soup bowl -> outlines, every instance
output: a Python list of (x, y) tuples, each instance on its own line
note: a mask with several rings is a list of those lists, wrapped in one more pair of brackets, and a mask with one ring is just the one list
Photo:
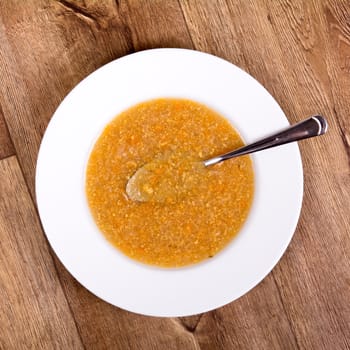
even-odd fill
[(38, 157), (36, 173), (36, 193), (39, 212), (45, 233), (54, 251), (67, 270), (86, 288), (98, 297), (120, 308), (145, 315), (158, 316), (186, 316), (200, 313), (214, 309), (233, 301), (246, 293), (260, 282), (276, 264), (288, 246), (296, 227), (302, 204), (303, 184), (302, 165), (298, 145), (294, 143), (257, 153), (252, 155), (255, 178), (255, 193), (249, 216), (238, 234), (229, 245), (211, 259), (191, 266), (179, 268), (159, 268), (142, 264), (129, 258), (109, 243), (100, 232), (90, 214), (85, 193), (85, 171), (90, 152), (95, 142), (108, 122), (125, 109), (140, 102), (161, 97), (186, 98), (205, 104), (229, 120), (248, 143), (290, 124), (278, 104), (263, 86), (242, 70), (229, 62), (214, 56), (197, 51), (181, 49), (152, 49), (132, 54), (113, 61), (97, 70), (82, 81), (67, 95), (55, 112), (44, 135)]

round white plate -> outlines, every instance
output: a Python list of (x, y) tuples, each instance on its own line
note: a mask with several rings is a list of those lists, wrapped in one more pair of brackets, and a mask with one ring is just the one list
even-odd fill
[(286, 117), (272, 96), (252, 77), (231, 63), (211, 55), (196, 51), (180, 49), (154, 49), (140, 52), (115, 60), (94, 72), (76, 86), (63, 101), (54, 114), (43, 138), (37, 162), (36, 179), (36, 192), (39, 211), (43, 226), (51, 246), (68, 271), (86, 288), (100, 298), (118, 307), (141, 314), (157, 316), (182, 316), (200, 313), (222, 306), (238, 298), (255, 286), (267, 275), (281, 257), (290, 241), (296, 226), (302, 203), (303, 183), (302, 166), (298, 147), (296, 143), (264, 151), (253, 155), (256, 180), (255, 196), (249, 217), (242, 230), (229, 246), (212, 259), (194, 266), (176, 269), (163, 269), (143, 265), (125, 256), (106, 241), (95, 225), (88, 208), (84, 190), (85, 168), (91, 148), (106, 124), (120, 112), (141, 101), (159, 97), (180, 97), (192, 99), (205, 104), (229, 119), (248, 143), (288, 125)]

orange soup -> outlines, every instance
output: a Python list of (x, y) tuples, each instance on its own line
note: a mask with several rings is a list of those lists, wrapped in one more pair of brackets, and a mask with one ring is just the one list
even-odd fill
[[(144, 102), (130, 108), (119, 115), (108, 124), (94, 146), (88, 162), (86, 174), (86, 191), (88, 203), (93, 217), (102, 234), (116, 247), (128, 256), (143, 263), (165, 267), (178, 267), (193, 264), (212, 257), (225, 247), (239, 231), (247, 217), (252, 201), (254, 189), (254, 178), (251, 160), (249, 156), (238, 157), (212, 166), (204, 167), (202, 161), (237, 148), (244, 144), (238, 133), (227, 120), (206, 106), (190, 100), (163, 98)], [(134, 181), (133, 177), (138, 170), (141, 175)], [(132, 184), (131, 191), (125, 189)]]

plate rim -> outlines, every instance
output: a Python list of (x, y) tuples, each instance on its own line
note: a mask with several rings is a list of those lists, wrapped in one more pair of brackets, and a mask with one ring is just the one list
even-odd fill
[[(167, 315), (160, 315), (159, 312), (151, 313), (140, 312), (118, 305), (102, 296), (98, 293), (90, 288), (71, 272), (64, 262), (60, 257), (50, 239), (45, 227), (46, 226), (42, 217), (42, 212), (40, 194), (38, 194), (38, 189), (40, 185), (37, 181), (40, 176), (39, 174), (42, 164), (40, 163), (42, 150), (42, 146), (45, 146), (48, 129), (54, 127), (55, 122), (59, 115), (60, 108), (65, 102), (68, 96), (69, 96), (87, 81), (104, 69), (110, 67), (118, 61), (122, 60), (126, 60), (131, 57), (146, 55), (157, 52), (169, 52), (173, 53), (175, 49), (178, 52), (188, 52), (201, 55), (209, 56), (213, 58), (232, 65), (239, 70), (251, 78), (269, 95), (278, 106), (282, 112), (287, 122), (288, 121), (278, 103), (263, 85), (257, 80), (241, 68), (222, 58), (195, 50), (172, 48), (160, 48), (156, 49), (144, 50), (121, 57), (106, 64), (91, 73), (77, 84), (65, 97), (61, 102), (49, 122), (46, 130), (41, 142), (37, 160), (37, 165), (35, 175), (35, 192), (39, 214), (44, 230), (46, 236), (49, 242), (51, 247), (60, 261), (70, 273), (78, 282), (92, 293), (103, 300), (113, 305), (123, 309), (144, 315), (172, 317), (187, 316), (209, 311), (223, 306), (232, 301), (223, 301), (222, 303), (218, 303), (215, 307), (210, 306), (206, 309), (204, 308), (195, 313), (183, 313)], [(303, 174), (302, 163), (299, 148), (297, 144), (295, 144), (297, 153), (299, 158), (299, 168), (301, 179), (299, 197), (299, 208), (297, 208), (295, 214), (294, 225), (291, 229), (288, 242), (287, 241), (283, 250), (282, 248), (280, 254), (276, 254), (274, 261), (271, 260), (270, 267), (262, 277), (241, 295), (233, 300), (236, 300), (247, 293), (261, 282), (271, 271), (274, 268), (285, 252), (294, 234), (298, 221), (302, 206), (303, 192)]]

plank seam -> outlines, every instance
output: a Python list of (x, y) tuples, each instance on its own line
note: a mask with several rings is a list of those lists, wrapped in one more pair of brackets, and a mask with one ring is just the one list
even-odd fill
[(1, 104), (0, 105), (0, 114), (2, 117), (3, 123), (4, 121), (5, 131), (7, 132), (8, 138), (9, 140), (11, 145), (10, 145), (12, 149), (10, 153), (4, 157), (0, 158), (0, 160), (2, 160), (8, 158), (12, 156), (16, 156), (16, 151), (14, 145), (14, 141), (13, 143), (12, 137), (10, 133), (9, 126), (8, 128), (7, 122), (2, 109)]
[[(136, 52), (136, 51), (133, 39), (132, 32), (128, 23), (127, 16), (128, 16), (128, 12), (127, 11), (125, 18), (122, 14), (121, 5), (120, 0), (114, 0), (114, 2), (117, 13), (121, 15), (121, 20), (123, 27), (125, 36), (125, 40), (126, 40), (128, 45), (131, 49), (131, 53)], [(126, 5), (127, 6), (128, 6), (127, 2)], [(126, 21), (125, 19), (126, 17)]]
[(181, 324), (185, 330), (186, 330), (191, 333), (195, 333), (196, 330), (204, 314), (204, 313), (200, 315), (195, 325), (193, 326), (195, 327), (190, 327), (185, 324), (180, 317), (174, 318), (175, 319), (179, 321), (179, 324)]
[(198, 340), (193, 332), (187, 329), (184, 325), (179, 318), (171, 318), (171, 320), (174, 324), (176, 327), (180, 327), (181, 330), (190, 336), (193, 341), (193, 344), (195, 348), (195, 350), (201, 350), (201, 347), (198, 341)]
[(335, 115), (336, 122), (339, 128), (340, 136), (345, 149), (345, 151), (347, 155), (349, 167), (350, 169), (350, 145), (343, 128), (338, 115), (337, 111), (335, 107), (333, 107), (333, 111)]
[(0, 162), (8, 159), (12, 157), (16, 157), (16, 156), (15, 152), (14, 154), (11, 154), (4, 157), (0, 159)]
[(189, 37), (191, 41), (191, 45), (193, 49), (196, 49), (191, 33), (190, 29), (189, 28), (188, 23), (186, 19), (184, 11), (182, 6), (180, 0), (177, 0), (180, 8), (184, 23), (185, 23), (187, 32), (188, 32)]

